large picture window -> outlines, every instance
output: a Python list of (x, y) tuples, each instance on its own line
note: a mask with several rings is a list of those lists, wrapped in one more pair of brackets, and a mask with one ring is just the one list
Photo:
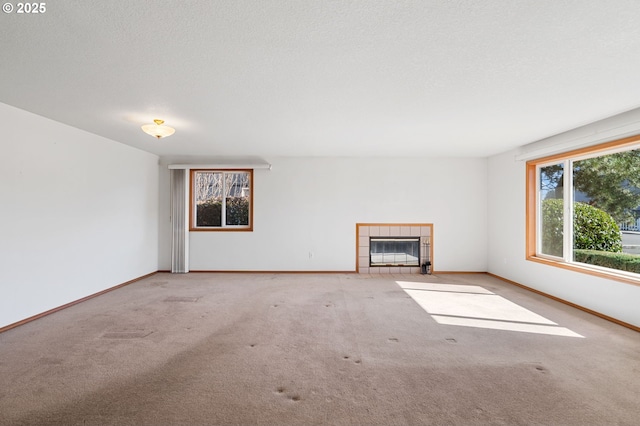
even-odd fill
[(191, 204), (190, 229), (197, 231), (252, 231), (252, 189), (253, 175), (252, 170), (191, 170)]
[(527, 259), (566, 268), (640, 284), (640, 140), (639, 136), (527, 162)]

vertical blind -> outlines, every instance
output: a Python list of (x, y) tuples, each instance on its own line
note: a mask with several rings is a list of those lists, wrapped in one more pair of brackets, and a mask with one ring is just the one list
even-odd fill
[(189, 234), (188, 229), (188, 170), (184, 169), (170, 169), (170, 190), (172, 239), (171, 252), (171, 273), (185, 273), (189, 272), (188, 257)]

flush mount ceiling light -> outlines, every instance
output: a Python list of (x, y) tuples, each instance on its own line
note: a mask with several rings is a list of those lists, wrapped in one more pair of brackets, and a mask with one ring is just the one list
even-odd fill
[(165, 125), (163, 126), (164, 120), (156, 119), (154, 121), (155, 124), (146, 124), (141, 127), (144, 132), (159, 139), (165, 137), (169, 136), (175, 133), (175, 129)]

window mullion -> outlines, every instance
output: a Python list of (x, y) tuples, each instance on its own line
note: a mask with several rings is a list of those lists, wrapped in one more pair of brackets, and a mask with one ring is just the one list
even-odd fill
[(221, 198), (222, 196), (221, 205), (221, 227), (226, 227), (226, 195), (227, 191), (226, 184), (226, 173), (222, 171), (222, 191)]
[(574, 230), (573, 221), (574, 213), (573, 180), (573, 161), (568, 159), (564, 161), (564, 174), (563, 191), (564, 217), (563, 226), (564, 244), (563, 257), (565, 262), (573, 262), (573, 252)]
[(542, 167), (537, 165), (536, 170), (536, 181), (535, 185), (536, 191), (535, 190), (536, 198), (536, 222), (535, 226), (536, 232), (536, 255), (542, 254), (542, 198), (540, 189), (541, 183), (541, 171)]

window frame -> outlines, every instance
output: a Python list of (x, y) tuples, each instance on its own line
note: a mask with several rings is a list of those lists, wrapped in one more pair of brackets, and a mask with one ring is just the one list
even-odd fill
[[(253, 232), (253, 203), (254, 181), (254, 169), (205, 168), (199, 168), (197, 169), (190, 169), (189, 178), (189, 231), (196, 232)], [(194, 186), (194, 175), (199, 172), (222, 173), (224, 182), (224, 175), (232, 173), (249, 173), (249, 222), (248, 226), (236, 225), (226, 225), (218, 227), (210, 226), (196, 226), (196, 204)]]
[[(526, 248), (526, 260), (577, 272), (636, 285), (640, 285), (640, 274), (623, 271), (575, 262), (569, 258), (572, 245), (573, 221), (565, 218), (573, 218), (573, 190), (572, 167), (566, 167), (573, 161), (623, 151), (640, 148), (640, 134), (621, 139), (530, 160), (526, 162), (526, 203), (525, 224), (526, 236), (525, 242)], [(564, 213), (564, 234), (563, 256), (559, 257), (540, 253), (541, 237), (538, 232), (540, 228), (540, 213), (539, 168), (557, 163), (565, 163), (565, 182), (570, 182), (563, 187), (565, 204)]]

